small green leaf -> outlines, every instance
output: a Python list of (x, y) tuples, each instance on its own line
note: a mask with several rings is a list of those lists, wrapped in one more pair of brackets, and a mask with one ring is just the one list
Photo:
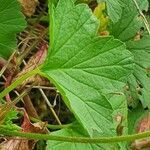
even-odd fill
[(15, 110), (11, 109), (7, 114), (4, 120), (4, 124), (7, 125), (13, 124), (12, 123), (12, 121), (13, 119), (17, 119), (17, 114), (18, 114)]
[(116, 134), (112, 130), (113, 125), (113, 121), (112, 117), (113, 109), (110, 103), (105, 94), (118, 92), (122, 91), (123, 86), (127, 76), (131, 73), (133, 65), (133, 58), (130, 52), (126, 50), (126, 48), (124, 44), (118, 40), (116, 40), (111, 37), (100, 37), (96, 36), (97, 31), (98, 27), (98, 21), (93, 15), (90, 9), (84, 4), (80, 4), (75, 6), (71, 0), (66, 1), (60, 0), (55, 11), (53, 18), (53, 29), (54, 33), (52, 46), (50, 47), (48, 57), (41, 71), (54, 83), (62, 95), (66, 104), (71, 110), (74, 114), (77, 119), (83, 126), (91, 137), (94, 132), (98, 132), (102, 135), (112, 135)]
[(7, 112), (5, 112), (3, 113), (1, 109), (1, 113), (2, 115), (1, 118), (1, 122), (0, 126), (2, 126), (8, 130), (12, 130), (10, 131), (14, 130), (17, 130), (21, 128), (15, 124), (13, 124), (13, 120), (18, 118), (17, 115), (18, 113), (15, 111), (17, 110), (11, 109)]
[(0, 0), (0, 57), (2, 57), (6, 59), (9, 57), (16, 48), (16, 34), (22, 31), (25, 27), (25, 21), (23, 16), (20, 11), (21, 11), (20, 7), (17, 1), (18, 0)]

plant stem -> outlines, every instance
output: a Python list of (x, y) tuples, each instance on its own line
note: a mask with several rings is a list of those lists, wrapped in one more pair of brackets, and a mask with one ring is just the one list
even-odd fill
[[(55, 87), (43, 86), (38, 85), (36, 86), (31, 87), (34, 89), (40, 89), (53, 90), (57, 90)], [(30, 87), (32, 85), (25, 85), (25, 87)]]
[[(70, 124), (56, 125), (50, 124), (46, 124), (46, 127), (50, 129), (62, 129), (71, 127), (73, 124), (74, 123), (70, 123)], [(39, 119), (29, 116), (29, 117), (31, 121), (36, 123), (39, 122), (44, 122), (46, 121), (42, 121)], [(20, 110), (19, 113), (19, 114), (24, 115)]]
[[(50, 129), (61, 129), (68, 128), (72, 126), (72, 123), (69, 124), (60, 125), (56, 125), (48, 124), (45, 126)], [(34, 122), (42, 122), (42, 121), (33, 117), (30, 117), (29, 115), (30, 120)]]
[(1, 77), (7, 68), (10, 62), (14, 56), (16, 52), (15, 50), (12, 55), (10, 57), (7, 62), (3, 67), (0, 72), (0, 77)]
[(14, 82), (8, 87), (1, 92), (0, 95), (0, 99), (1, 99), (11, 91), (14, 89), (24, 81), (30, 77), (34, 75), (38, 74), (39, 70), (39, 68), (37, 68), (23, 75), (18, 79)]
[(40, 89), (39, 90), (41, 93), (45, 101), (49, 107), (52, 113), (59, 125), (61, 125), (60, 119), (59, 118), (53, 108), (53, 107), (49, 101), (47, 97), (43, 91), (44, 90)]
[(2, 126), (0, 126), (0, 134), (4, 136), (14, 136), (12, 137), (16, 136), (29, 139), (43, 140), (47, 140), (62, 141), (66, 142), (81, 143), (113, 143), (118, 142), (133, 141), (138, 139), (145, 138), (150, 136), (150, 132), (145, 132), (137, 134), (123, 136), (107, 137), (92, 138), (82, 137), (73, 137), (63, 136), (59, 136), (44, 134), (31, 133), (27, 133), (15, 131), (5, 130), (7, 129), (2, 128)]

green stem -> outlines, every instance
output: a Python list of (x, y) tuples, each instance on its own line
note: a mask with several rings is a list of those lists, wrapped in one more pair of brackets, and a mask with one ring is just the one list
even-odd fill
[[(74, 123), (68, 123), (70, 124), (58, 125), (46, 124), (46, 126), (47, 128), (55, 130), (56, 129), (62, 129), (71, 127), (73, 124)], [(44, 122), (36, 118), (29, 116), (30, 120), (33, 122), (37, 123), (40, 122)], [(19, 111), (19, 114), (23, 115), (25, 114), (21, 111)], [(24, 96), (23, 94), (21, 95), (23, 96), (19, 95), (20, 99), (22, 97)], [(16, 101), (15, 99), (13, 102)]]
[(0, 134), (4, 136), (14, 136), (12, 137), (16, 136), (29, 139), (42, 140), (47, 140), (62, 141), (66, 142), (81, 143), (113, 143), (118, 142), (133, 141), (138, 139), (145, 138), (150, 136), (150, 132), (145, 132), (137, 134), (123, 136), (107, 137), (92, 138), (82, 137), (73, 137), (63, 136), (59, 136), (44, 134), (30, 133), (26, 133), (22, 132), (14, 131), (7, 130), (1, 127), (0, 130)]
[(39, 73), (39, 68), (37, 68), (23, 75), (18, 79), (14, 82), (8, 87), (1, 92), (0, 95), (0, 99), (1, 99), (11, 91), (14, 89), (24, 81), (30, 77)]
[[(62, 129), (67, 128), (72, 126), (71, 122), (70, 124), (61, 125), (57, 125), (47, 124), (46, 126), (50, 129)], [(40, 122), (42, 121), (33, 117), (30, 117), (29, 115), (30, 120), (34, 122)]]

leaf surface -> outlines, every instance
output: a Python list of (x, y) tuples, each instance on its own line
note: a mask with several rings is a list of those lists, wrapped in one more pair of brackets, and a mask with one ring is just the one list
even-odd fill
[(20, 32), (24, 29), (25, 25), (25, 21), (23, 15), (21, 14), (21, 10), (19, 5), (17, 1), (15, 0), (0, 0), (0, 57), (2, 57), (6, 59), (9, 57), (16, 48), (16, 34)]
[[(133, 1), (127, 0), (120, 0), (120, 1), (122, 4), (123, 9), (121, 17), (116, 23), (112, 24), (111, 23), (110, 31), (111, 35), (112, 35), (116, 38), (120, 39), (120, 40), (125, 42), (130, 40), (134, 38), (136, 34), (140, 29), (143, 24), (143, 22), (141, 18), (140, 19), (139, 14), (135, 5)], [(148, 1), (146, 0), (135, 0), (137, 1), (139, 6), (141, 10), (147, 10), (148, 8)]]
[[(140, 84), (141, 88), (140, 87), (140, 92), (138, 93), (138, 97), (140, 98), (142, 103), (145, 109), (145, 107), (146, 107), (150, 108), (150, 99), (149, 101), (150, 93), (150, 79), (148, 73), (149, 75), (150, 61), (150, 37), (149, 35), (145, 35), (141, 40), (137, 41), (131, 41), (127, 42), (127, 46), (128, 48), (133, 54), (135, 58), (135, 62), (136, 64), (134, 69), (134, 73), (133, 74), (137, 81), (137, 84)], [(135, 90), (137, 87), (138, 86), (134, 86)], [(140, 93), (141, 91), (141, 95)]]
[(84, 128), (91, 137), (95, 131), (101, 133), (101, 135), (113, 135), (115, 134), (112, 128), (113, 124), (112, 125), (113, 120), (112, 117), (113, 109), (110, 103), (106, 97), (104, 93), (112, 93), (116, 92), (121, 91), (124, 85), (123, 81), (126, 81), (126, 78), (131, 72), (133, 64), (133, 58), (129, 51), (127, 51), (125, 45), (121, 42), (110, 37), (101, 37), (95, 36), (98, 28), (98, 23), (96, 19), (92, 14), (91, 10), (84, 4), (80, 4), (75, 6), (71, 0), (66, 1), (60, 0), (55, 10), (53, 22), (53, 37), (51, 37), (51, 48), (50, 46), (48, 57), (41, 71), (53, 82), (61, 93), (67, 106), (70, 108), (79, 122)]
[[(125, 0), (124, 3), (124, 7), (121, 19), (115, 24), (111, 24), (111, 34), (115, 36), (114, 37), (126, 42), (127, 48), (131, 51), (134, 56), (135, 60), (135, 66), (133, 75), (130, 76), (128, 80), (128, 84), (130, 92), (128, 95), (129, 97), (129, 105), (133, 106), (135, 108), (138, 103), (138, 99), (140, 99), (145, 109), (145, 107), (146, 107), (150, 108), (150, 103), (149, 99), (150, 95), (150, 79), (148, 73), (149, 75), (150, 61), (150, 36), (146, 35), (143, 35), (143, 38), (136, 41), (134, 40), (136, 35), (140, 30), (140, 28), (144, 26), (143, 24), (143, 20), (139, 17), (139, 14), (136, 7), (134, 3), (127, 0)], [(141, 10), (147, 10), (148, 6), (148, 1), (146, 0), (137, 0), (138, 4)]]

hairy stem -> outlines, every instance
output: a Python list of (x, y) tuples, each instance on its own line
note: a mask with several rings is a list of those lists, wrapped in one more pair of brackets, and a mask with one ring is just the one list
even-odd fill
[(43, 140), (47, 140), (62, 141), (66, 142), (81, 143), (113, 143), (118, 142), (133, 141), (139, 139), (145, 138), (150, 136), (150, 132), (145, 132), (137, 134), (123, 136), (107, 137), (92, 138), (82, 137), (73, 137), (63, 136), (59, 136), (44, 134), (28, 133), (20, 132), (16, 131), (12, 131), (8, 130), (7, 129), (2, 127), (1, 125), (0, 128), (0, 134), (4, 136), (14, 136), (12, 137), (16, 136), (29, 139)]

